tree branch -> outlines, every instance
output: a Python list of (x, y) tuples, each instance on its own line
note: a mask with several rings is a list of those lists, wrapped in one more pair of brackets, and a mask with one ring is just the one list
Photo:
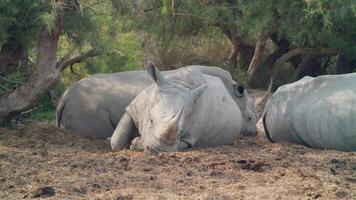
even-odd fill
[(86, 59), (90, 57), (95, 57), (102, 53), (98, 50), (99, 49), (93, 48), (86, 52), (76, 55), (68, 55), (70, 54), (65, 55), (59, 62), (58, 61), (56, 67), (62, 71), (63, 70), (69, 66), (71, 66), (77, 63), (79, 63)]
[(203, 20), (205, 19), (201, 16), (195, 15), (196, 14), (186, 13), (177, 13), (175, 10), (175, 1), (173, 0), (171, 0), (171, 10), (173, 17), (178, 16), (194, 17), (199, 18), (199, 19)]
[(319, 49), (315, 48), (297, 48), (292, 50), (291, 50), (286, 53), (279, 58), (274, 64), (272, 68), (272, 76), (275, 76), (283, 65), (284, 64), (294, 57), (301, 54), (312, 55), (334, 54), (336, 54), (336, 52), (326, 48)]
[(0, 76), (0, 79), (10, 83), (17, 84), (25, 84), (22, 82), (16, 81), (8, 79), (2, 76)]
[(21, 115), (25, 115), (30, 113), (42, 107), (42, 105), (38, 105), (40, 106), (37, 106), (31, 109), (20, 113)]
[(0, 84), (0, 88), (6, 92), (7, 91), (8, 91), (10, 90), (6, 87)]

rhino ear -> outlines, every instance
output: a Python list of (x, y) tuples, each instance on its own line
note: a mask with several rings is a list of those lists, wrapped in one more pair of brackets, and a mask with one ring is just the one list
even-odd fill
[(190, 91), (190, 93), (194, 102), (198, 99), (203, 92), (207, 89), (207, 84), (205, 83), (200, 86)]
[(243, 97), (246, 93), (246, 91), (245, 87), (240, 84), (236, 83), (233, 84), (234, 92), (235, 96), (239, 97)]
[(153, 62), (149, 62), (147, 66), (146, 65), (146, 70), (147, 72), (156, 84), (159, 86), (167, 85), (168, 83), (168, 81), (166, 79), (161, 73), (158, 69)]

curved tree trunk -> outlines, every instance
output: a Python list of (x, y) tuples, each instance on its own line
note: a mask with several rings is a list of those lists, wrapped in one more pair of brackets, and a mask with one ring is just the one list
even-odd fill
[(217, 24), (216, 26), (220, 28), (222, 31), (228, 38), (231, 44), (230, 51), (228, 58), (228, 64), (229, 68), (228, 71), (232, 74), (234, 74), (234, 70), (237, 66), (237, 59), (240, 53), (242, 46), (241, 38), (238, 35), (235, 29), (224, 24)]
[(265, 48), (265, 45), (269, 35), (267, 34), (265, 35), (264, 35), (260, 38), (259, 39), (256, 43), (256, 45), (254, 55), (251, 61), (248, 69), (247, 72), (250, 75), (254, 75), (256, 71), (260, 65), (262, 61), (263, 56)]
[(73, 56), (71, 51), (58, 62), (57, 61), (57, 44), (62, 31), (63, 24), (58, 19), (55, 26), (50, 32), (47, 28), (43, 28), (38, 37), (38, 49), (37, 60), (35, 66), (35, 70), (26, 82), (13, 90), (0, 94), (0, 125), (3, 126), (8, 124), (12, 117), (20, 113), (27, 108), (32, 105), (53, 85), (59, 80), (62, 70), (65, 68), (81, 61), (88, 57), (92, 57), (98, 55), (99, 53), (96, 49), (92, 49), (85, 53)]
[(336, 73), (339, 74), (350, 73), (352, 72), (354, 68), (352, 66), (352, 59), (350, 57), (343, 55), (339, 55), (336, 67)]
[(308, 55), (307, 57), (303, 59), (303, 60), (298, 66), (294, 72), (291, 79), (293, 82), (299, 80), (304, 71), (317, 59), (321, 56), (319, 55)]
[(275, 32), (270, 35), (270, 38), (277, 48), (274, 52), (267, 57), (266, 62), (266, 66), (269, 66), (267, 67), (272, 68), (273, 64), (275, 63), (277, 59), (287, 52), (289, 51), (289, 41), (286, 39), (282, 37), (279, 37), (277, 32)]
[(242, 70), (247, 71), (248, 67), (251, 62), (252, 59), (254, 55), (255, 47), (247, 44), (242, 44), (240, 49), (239, 58), (239, 66)]
[(231, 41), (230, 39), (231, 45), (230, 52), (228, 57), (228, 61), (229, 69), (230, 73), (233, 73), (235, 67), (236, 69), (237, 65), (237, 59), (240, 52), (240, 44), (236, 39), (232, 39)]
[(31, 105), (38, 100), (41, 95), (52, 85), (59, 79), (60, 75), (60, 71), (56, 67), (56, 59), (57, 45), (58, 41), (62, 28), (62, 24), (57, 23), (53, 30), (49, 31), (45, 28), (40, 32), (38, 42), (38, 55), (36, 64), (36, 68), (34, 72), (29, 78), (27, 82), (13, 90), (1, 94), (0, 99), (0, 123), (3, 125), (9, 122), (10, 119), (15, 115), (19, 113)]
[(9, 38), (1, 47), (0, 56), (0, 75), (2, 76), (6, 76), (15, 72), (26, 53), (24, 48), (22, 44), (21, 44), (13, 38)]
[(312, 55), (332, 54), (336, 53), (335, 52), (329, 49), (324, 49), (306, 48), (297, 48), (292, 50), (291, 50), (286, 53), (277, 60), (274, 64), (272, 68), (272, 76), (275, 76), (283, 65), (291, 59), (296, 56), (301, 54)]

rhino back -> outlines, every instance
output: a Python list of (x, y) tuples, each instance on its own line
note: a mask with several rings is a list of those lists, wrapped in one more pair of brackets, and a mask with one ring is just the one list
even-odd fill
[(308, 91), (304, 97), (303, 95), (303, 102), (296, 107), (293, 116), (293, 125), (298, 134), (309, 146), (317, 148), (335, 149), (347, 151), (356, 150), (356, 81), (356, 74), (351, 75), (327, 76), (317, 77), (306, 85)]
[(294, 105), (299, 102), (299, 97), (303, 94), (304, 90), (302, 88), (304, 84), (314, 78), (306, 77), (296, 82), (279, 87), (277, 90), (268, 101), (264, 111), (264, 125), (269, 138), (274, 142), (283, 141), (288, 141), (303, 144), (303, 141), (299, 137), (296, 131), (292, 128), (292, 123), (291, 114), (294, 109)]
[(208, 75), (220, 78), (221, 80), (224, 84), (229, 93), (233, 96), (234, 94), (233, 89), (233, 85), (235, 82), (232, 78), (231, 74), (227, 71), (218, 67), (209, 66), (195, 65), (190, 65), (192, 66), (187, 66), (184, 68), (191, 68), (200, 70), (202, 73)]
[(151, 81), (147, 75), (141, 71), (131, 71), (112, 74), (98, 74), (82, 80), (76, 83), (72, 87), (70, 96), (65, 104), (62, 113), (62, 122), (65, 128), (75, 131), (84, 136), (88, 136), (96, 138), (105, 138), (110, 136), (119, 120), (125, 111), (125, 108), (138, 93), (151, 83)]
[(354, 80), (356, 79), (356, 74), (348, 74), (344, 75), (322, 76), (315, 78), (308, 77), (294, 83), (280, 87), (271, 98), (265, 111), (266, 119), (265, 125), (270, 137), (274, 141), (288, 141), (297, 143), (316, 148), (323, 148), (343, 150), (356, 150), (356, 112), (356, 84)]

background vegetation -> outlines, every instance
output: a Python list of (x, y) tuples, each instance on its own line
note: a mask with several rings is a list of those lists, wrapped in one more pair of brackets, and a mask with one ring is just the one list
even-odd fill
[[(119, 0), (60, 0), (44, 1), (0, 0), (0, 122), (12, 119), (19, 120), (30, 117), (37, 120), (53, 119), (56, 104), (62, 92), (73, 82), (96, 73), (111, 73), (128, 70), (142, 69), (147, 60), (152, 60), (163, 70), (174, 69), (185, 65), (196, 64), (218, 66), (230, 71), (236, 79), (253, 88), (264, 88), (272, 75), (276, 78), (275, 87), (297, 80), (306, 75), (316, 76), (326, 74), (336, 74), (356, 72), (356, 2), (352, 0), (214, 0), (135, 0), (131, 1)], [(43, 65), (39, 62), (44, 55), (39, 52), (43, 44), (53, 44), (49, 42), (42, 42), (44, 32), (54, 44), (53, 58), (54, 62)], [(39, 84), (44, 88), (28, 99), (25, 92), (19, 93)], [(19, 95), (17, 99), (26, 99), (16, 105), (10, 105), (8, 100), (12, 94)], [(37, 78), (42, 77), (44, 82), (36, 82)], [(5, 111), (9, 106), (15, 107), (10, 111)]]

